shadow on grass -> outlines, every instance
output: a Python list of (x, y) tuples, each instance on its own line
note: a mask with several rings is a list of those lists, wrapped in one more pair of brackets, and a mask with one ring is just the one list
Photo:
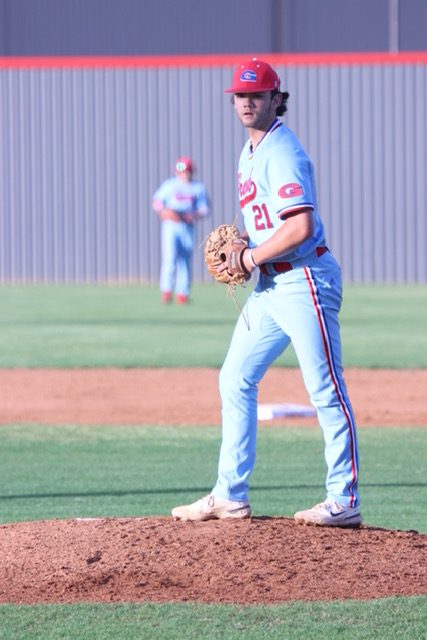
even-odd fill
[[(20, 494), (0, 495), (0, 500), (30, 499), (71, 498), (114, 496), (119, 497), (131, 495), (171, 495), (189, 493), (202, 493), (205, 495), (211, 491), (211, 486), (197, 487), (177, 487), (162, 489), (142, 489), (111, 491), (64, 492)], [(298, 485), (251, 486), (251, 493), (255, 493), (259, 491), (302, 490), (307, 489), (323, 489), (323, 484), (300, 484)], [(423, 488), (427, 487), (427, 483), (364, 483), (362, 488), (397, 488), (401, 487), (416, 488)]]

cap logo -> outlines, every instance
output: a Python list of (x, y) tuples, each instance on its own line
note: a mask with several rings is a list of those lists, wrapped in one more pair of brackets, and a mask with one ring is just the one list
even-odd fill
[(189, 170), (189, 167), (187, 163), (181, 161), (176, 163), (176, 170), (182, 172)]
[(244, 82), (256, 82), (257, 80), (257, 73), (254, 71), (250, 70), (246, 70), (242, 72), (240, 76), (240, 80)]

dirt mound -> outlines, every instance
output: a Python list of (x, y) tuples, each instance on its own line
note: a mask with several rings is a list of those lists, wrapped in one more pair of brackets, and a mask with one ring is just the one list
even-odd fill
[(211, 521), (203, 523), (180, 523), (168, 518), (135, 518), (131, 519), (104, 519), (62, 520), (11, 524), (0, 527), (0, 603), (50, 603), (141, 601), (196, 601), (210, 603), (249, 603), (270, 604), (293, 600), (365, 599), (427, 593), (427, 537), (414, 532), (389, 531), (364, 526), (356, 530), (330, 529), (300, 526), (286, 518), (255, 518), (243, 521)]

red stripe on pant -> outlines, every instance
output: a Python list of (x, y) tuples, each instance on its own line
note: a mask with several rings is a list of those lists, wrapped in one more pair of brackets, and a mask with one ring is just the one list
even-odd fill
[(355, 497), (351, 492), (357, 481), (357, 477), (355, 456), (354, 431), (353, 421), (348, 408), (344, 400), (343, 395), (339, 386), (335, 371), (333, 365), (333, 361), (327, 331), (326, 324), (321, 310), (321, 306), (319, 302), (315, 285), (310, 269), (306, 266), (304, 270), (307, 281), (309, 285), (311, 296), (318, 320), (330, 375), (342, 410), (347, 422), (350, 438), (350, 450), (352, 470), (352, 482), (348, 487), (350, 494), (350, 506), (354, 507)]

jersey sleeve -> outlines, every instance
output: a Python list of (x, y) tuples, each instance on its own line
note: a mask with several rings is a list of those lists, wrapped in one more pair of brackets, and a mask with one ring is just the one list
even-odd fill
[(207, 216), (210, 211), (210, 204), (208, 195), (205, 186), (201, 183), (199, 183), (198, 193), (197, 191), (196, 205), (195, 207), (200, 216)]
[(152, 198), (153, 209), (157, 210), (161, 209), (167, 205), (167, 201), (169, 197), (170, 191), (170, 181), (166, 179), (159, 187), (155, 192)]
[(290, 154), (284, 162), (283, 154), (278, 162), (273, 156), (268, 163), (267, 172), (267, 178), (270, 186), (271, 200), (273, 211), (277, 217), (282, 218), (289, 214), (304, 208), (315, 209), (315, 196), (313, 178), (313, 170), (311, 160), (305, 155), (294, 155)]

